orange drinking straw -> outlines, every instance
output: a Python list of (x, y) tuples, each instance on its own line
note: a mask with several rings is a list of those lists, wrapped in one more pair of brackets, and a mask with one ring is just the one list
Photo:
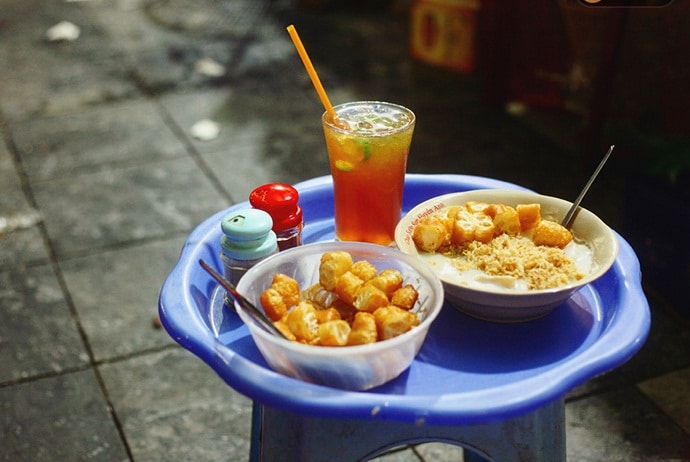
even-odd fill
[(335, 112), (325, 91), (310, 59), (299, 37), (294, 25), (289, 25), (287, 30), (312, 82), (319, 97), (326, 111), (333, 120), (335, 117)]

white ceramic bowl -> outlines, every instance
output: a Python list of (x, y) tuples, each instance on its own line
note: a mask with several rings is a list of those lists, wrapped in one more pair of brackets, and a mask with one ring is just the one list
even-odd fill
[[(600, 219), (590, 211), (580, 208), (571, 224), (570, 228), (577, 242), (585, 243), (592, 250), (594, 263), (592, 271), (576, 283), (552, 289), (513, 291), (497, 289), (478, 289), (458, 284), (445, 275), (440, 274), (439, 266), (429, 264), (439, 276), (443, 283), (446, 299), (459, 310), (475, 317), (491, 321), (512, 322), (532, 320), (546, 315), (569, 298), (574, 292), (603, 275), (615, 261), (618, 251), (618, 241), (613, 231)], [(447, 194), (430, 199), (416, 206), (405, 215), (396, 228), (395, 240), (399, 249), (408, 254), (419, 258), (419, 253), (412, 239), (414, 227), (419, 218), (445, 206), (462, 205), (470, 201), (511, 205), (537, 203), (541, 205), (542, 218), (560, 222), (573, 203), (558, 198), (517, 190), (486, 189)]]
[(309, 382), (350, 390), (364, 390), (380, 385), (397, 377), (408, 368), (421, 347), (432, 322), (440, 312), (443, 302), (443, 286), (430, 268), (418, 259), (405, 254), (394, 248), (355, 242), (327, 242), (306, 245), (283, 251), (261, 262), (249, 270), (239, 281), (236, 289), (261, 309), (259, 298), (262, 291), (270, 286), (273, 276), (279, 272), (295, 278), (303, 289), (317, 282), (320, 260), (323, 253), (328, 251), (343, 250), (349, 252), (355, 261), (364, 259), (376, 266), (379, 271), (389, 268), (397, 269), (401, 272), (406, 283), (412, 284), (419, 292), (418, 302), (414, 310), (420, 318), (420, 324), (402, 335), (372, 344), (340, 347), (311, 346), (289, 341), (267, 333), (246, 313), (238, 306), (237, 311), (249, 329), (252, 337), (264, 358), (273, 369), (283, 374)]

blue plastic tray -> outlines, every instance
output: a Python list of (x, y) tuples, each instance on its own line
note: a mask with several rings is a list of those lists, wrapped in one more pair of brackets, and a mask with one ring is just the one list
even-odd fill
[[(268, 367), (238, 316), (223, 307), (221, 293), (215, 283), (197, 263), (200, 257), (221, 269), (218, 256), (221, 218), (229, 209), (211, 216), (193, 231), (184, 245), (179, 261), (165, 282), (160, 293), (159, 310), (164, 327), (176, 341), (207, 363), (235, 390), (266, 405), (298, 413), (323, 417), (372, 418), (432, 424), (468, 424), (508, 418), (533, 410), (561, 396), (580, 383), (619, 366), (635, 354), (645, 341), (650, 325), (649, 307), (641, 286), (639, 262), (630, 245), (618, 235), (621, 251), (611, 270), (595, 283), (585, 287), (546, 317), (526, 323), (503, 324), (477, 320), (446, 305), (432, 326), (423, 347), (409, 369), (396, 379), (378, 388), (364, 392), (350, 392), (307, 383), (278, 374)], [(333, 239), (333, 205), (331, 177), (321, 177), (297, 185), (305, 218), (304, 240), (308, 242)], [(407, 174), (404, 203), (405, 211), (430, 197), (455, 191), (484, 188), (521, 188), (515, 185), (485, 178), (459, 175), (429, 175)], [(246, 202), (230, 208), (247, 207)]]

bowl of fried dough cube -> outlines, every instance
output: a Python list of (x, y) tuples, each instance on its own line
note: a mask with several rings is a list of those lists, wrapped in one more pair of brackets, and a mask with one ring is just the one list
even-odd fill
[(394, 248), (359, 242), (324, 242), (309, 244), (282, 251), (251, 268), (239, 281), (236, 289), (265, 313), (287, 338), (281, 338), (264, 330), (252, 317), (238, 306), (237, 312), (248, 327), (253, 340), (270, 367), (279, 373), (312, 383), (348, 390), (366, 390), (385, 383), (397, 377), (409, 367), (424, 342), (430, 326), (441, 310), (444, 294), (441, 282), (431, 269), (421, 261)]
[(607, 272), (617, 257), (618, 241), (613, 231), (593, 213), (580, 207), (567, 228), (560, 225), (573, 203), (561, 199), (520, 190), (487, 189), (452, 193), (430, 199), (416, 206), (405, 215), (396, 228), (396, 244), (400, 250), (425, 262), (442, 280), (447, 301), (461, 311), (478, 318), (501, 322), (516, 322), (532, 320), (546, 315), (565, 302), (575, 293)]

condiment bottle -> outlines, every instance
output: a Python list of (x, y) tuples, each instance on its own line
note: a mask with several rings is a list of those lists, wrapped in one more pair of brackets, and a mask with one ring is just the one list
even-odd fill
[(278, 245), (280, 250), (302, 245), (303, 212), (299, 204), (299, 193), (293, 186), (282, 183), (270, 183), (258, 187), (249, 194), (249, 201), (253, 208), (262, 210), (271, 215), (273, 222), (273, 231), (277, 234)]
[(273, 223), (270, 215), (262, 210), (248, 208), (226, 214), (221, 222), (222, 235), (220, 241), (221, 249), (220, 256), (224, 266), (224, 273), (226, 278), (235, 285), (247, 270), (263, 259), (278, 252), (277, 239), (275, 233), (271, 230)]

